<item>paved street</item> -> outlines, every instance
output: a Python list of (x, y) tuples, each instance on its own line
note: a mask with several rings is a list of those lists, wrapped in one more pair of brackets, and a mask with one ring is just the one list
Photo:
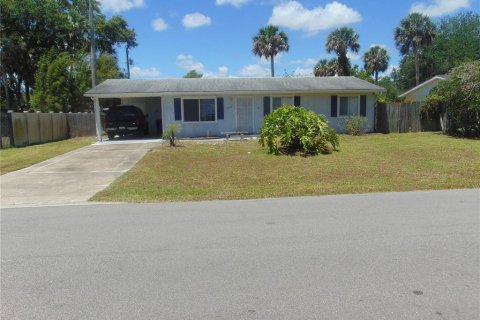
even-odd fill
[(91, 145), (50, 159), (21, 170), (15, 171), (1, 176), (0, 182), (1, 196), (1, 207), (48, 205), (63, 204), (84, 202), (106, 187), (118, 177), (127, 171), (153, 147), (159, 143), (140, 140), (138, 142), (126, 140), (128, 141), (117, 141)]
[(258, 200), (187, 203), (86, 205), (1, 209), (1, 319), (276, 319), (479, 319), (480, 284), (479, 265), (480, 190), (452, 190)]

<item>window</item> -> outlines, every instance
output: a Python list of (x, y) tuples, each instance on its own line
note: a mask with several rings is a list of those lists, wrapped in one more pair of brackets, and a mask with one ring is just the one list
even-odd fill
[(347, 97), (340, 97), (339, 102), (339, 116), (355, 116), (359, 115), (359, 105), (358, 96), (351, 96)]
[(215, 99), (183, 99), (183, 112), (184, 118), (183, 116), (185, 122), (209, 122), (216, 121)]
[(287, 97), (272, 97), (272, 104), (273, 110), (274, 110), (282, 106), (288, 105), (286, 106), (292, 106), (293, 104), (293, 97), (289, 96)]

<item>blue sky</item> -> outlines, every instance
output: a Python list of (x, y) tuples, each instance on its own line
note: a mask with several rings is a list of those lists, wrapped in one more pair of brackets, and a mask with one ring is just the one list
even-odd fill
[[(176, 78), (182, 76), (191, 69), (195, 69), (208, 77), (260, 77), (269, 75), (269, 63), (256, 57), (251, 53), (252, 37), (257, 33), (259, 28), (270, 23), (276, 24), (289, 35), (290, 51), (276, 57), (276, 75), (293, 74), (299, 76), (311, 76), (313, 66), (319, 59), (332, 57), (325, 52), (325, 41), (329, 33), (336, 28), (344, 26), (352, 27), (359, 34), (361, 48), (359, 54), (350, 57), (352, 64), (363, 65), (361, 57), (373, 44), (384, 46), (391, 56), (390, 63), (391, 68), (397, 66), (400, 58), (393, 40), (393, 30), (409, 12), (418, 11), (428, 15), (435, 21), (445, 16), (469, 10), (479, 12), (479, 0), (403, 0), (399, 1), (385, 0), (347, 0), (329, 1), (309, 0), (287, 1), (265, 0), (178, 0), (174, 1), (158, 0), (100, 0), (103, 12), (110, 16), (116, 13), (121, 14), (136, 31), (138, 47), (132, 49), (130, 54), (135, 63), (131, 68), (132, 78)], [(119, 48), (119, 62), (121, 67), (125, 69), (125, 59), (124, 48)]]

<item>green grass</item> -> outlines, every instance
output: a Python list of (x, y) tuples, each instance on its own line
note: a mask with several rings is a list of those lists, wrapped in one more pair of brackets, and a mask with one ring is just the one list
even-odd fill
[(109, 187), (91, 198), (96, 201), (123, 201), (132, 202), (210, 200), (215, 199), (239, 199), (372, 192), (460, 188), (480, 188), (480, 140), (456, 139), (436, 133), (412, 133), (402, 134), (354, 136), (340, 135), (340, 151), (327, 155), (309, 157), (268, 155), (259, 145), (257, 141), (208, 144), (183, 143), (181, 147), (174, 148), (162, 146), (152, 150), (131, 170), (119, 178)]
[(79, 148), (91, 144), (96, 140), (92, 137), (83, 137), (81, 138), (76, 138), (55, 142), (47, 143), (43, 144), (18, 148), (9, 148), (0, 150), (0, 174), (4, 174), (10, 172), (24, 168), (51, 158)]

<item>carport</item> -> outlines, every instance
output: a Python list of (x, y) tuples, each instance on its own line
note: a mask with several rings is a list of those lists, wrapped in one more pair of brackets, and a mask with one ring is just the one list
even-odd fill
[(141, 109), (147, 117), (149, 128), (149, 137), (161, 137), (163, 132), (162, 123), (163, 116), (162, 115), (162, 97), (157, 94), (153, 95), (143, 94), (124, 94), (120, 93), (116, 94), (108, 93), (90, 94), (88, 93), (84, 95), (91, 97), (94, 103), (94, 108), (97, 140), (102, 142), (103, 126), (101, 119), (101, 112), (100, 99), (115, 98), (119, 98), (122, 105), (133, 105)]

